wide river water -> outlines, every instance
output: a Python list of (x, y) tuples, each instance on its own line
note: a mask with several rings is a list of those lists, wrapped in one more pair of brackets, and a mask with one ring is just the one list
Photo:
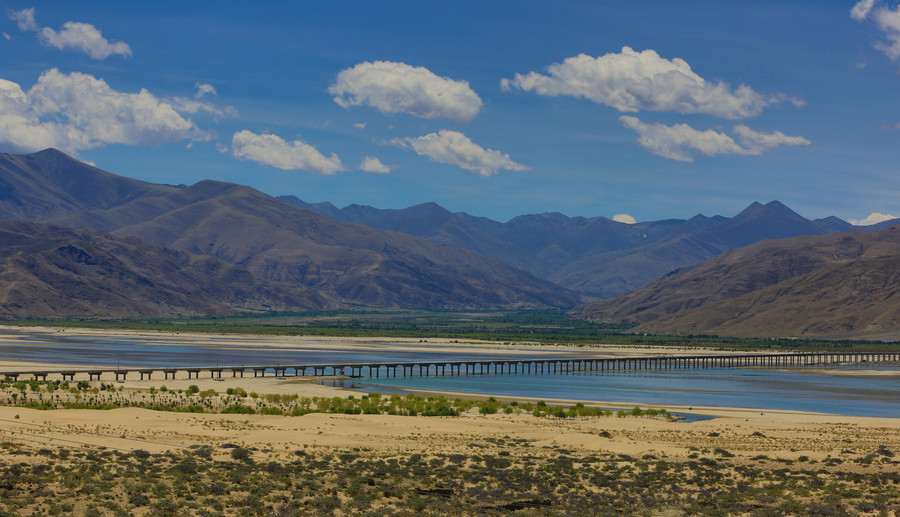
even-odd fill
[(624, 372), (585, 372), (550, 375), (499, 375), (345, 380), (341, 385), (363, 390), (370, 387), (376, 390), (385, 387), (407, 390), (434, 390), (454, 392), (489, 394), (507, 397), (529, 397), (627, 403), (663, 408), (668, 405), (689, 406), (708, 406), (792, 410), (861, 416), (900, 417), (900, 366), (865, 366), (866, 371), (880, 370), (886, 377), (853, 376), (845, 374), (856, 367), (840, 367), (844, 372), (838, 375), (806, 372), (802, 369), (778, 370), (722, 368)]
[[(820, 373), (814, 370), (776, 370), (723, 368), (686, 370), (525, 375), (484, 375), (366, 379), (352, 379), (339, 382), (343, 386), (364, 391), (431, 390), (499, 395), (503, 396), (632, 403), (644, 406), (663, 407), (667, 405), (732, 407), (795, 410), (850, 415), (900, 418), (900, 365), (867, 365), (863, 367), (845, 366), (838, 370), (880, 370), (884, 375), (879, 377)], [(472, 354), (424, 352), (414, 345), (388, 345), (394, 350), (340, 348), (294, 347), (270, 347), (262, 339), (248, 346), (246, 338), (216, 337), (212, 345), (169, 345), (155, 339), (60, 335), (16, 335), (24, 343), (0, 344), (0, 360), (123, 367), (191, 367), (386, 362), (415, 361), (447, 361), (472, 359)], [(536, 353), (516, 356), (520, 359), (560, 358), (560, 353)], [(501, 359), (510, 357), (499, 352), (495, 354), (477, 354), (480, 359)]]

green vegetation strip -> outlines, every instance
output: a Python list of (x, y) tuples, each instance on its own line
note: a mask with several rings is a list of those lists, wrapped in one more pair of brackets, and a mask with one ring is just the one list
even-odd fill
[(462, 339), (553, 344), (572, 344), (586, 346), (598, 344), (653, 346), (708, 347), (733, 350), (872, 351), (897, 350), (898, 344), (873, 341), (796, 339), (734, 338), (705, 335), (652, 335), (629, 333), (629, 324), (600, 324), (571, 318), (563, 311), (480, 312), (359, 310), (347, 312), (274, 313), (250, 314), (237, 317), (98, 321), (23, 320), (5, 322), (12, 325), (134, 330), (169, 332), (220, 333), (291, 336), (384, 337)]
[(139, 392), (127, 392), (110, 384), (101, 383), (97, 386), (89, 382), (45, 381), (0, 381), (0, 404), (39, 410), (68, 409), (92, 409), (105, 410), (130, 407), (161, 411), (201, 413), (283, 415), (300, 416), (311, 413), (366, 414), (412, 416), (456, 416), (473, 409), (484, 415), (502, 412), (508, 414), (529, 413), (536, 417), (561, 418), (620, 417), (657, 417), (674, 418), (665, 409), (643, 409), (636, 407), (629, 411), (621, 410), (615, 412), (598, 408), (586, 407), (581, 402), (569, 407), (548, 405), (542, 401), (537, 403), (499, 402), (494, 397), (478, 401), (459, 398), (449, 400), (442, 396), (396, 395), (386, 396), (376, 393), (361, 396), (335, 397), (300, 397), (295, 394), (259, 394), (239, 388), (228, 388), (222, 395), (211, 389), (201, 391), (198, 386), (192, 385), (186, 390), (170, 390), (164, 386)]

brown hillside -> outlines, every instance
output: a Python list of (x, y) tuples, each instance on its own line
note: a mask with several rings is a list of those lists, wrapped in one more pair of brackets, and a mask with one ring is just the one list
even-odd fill
[[(315, 288), (346, 302), (375, 305), (453, 308), (566, 306), (576, 303), (576, 297), (564, 289), (471, 251), (435, 244), (404, 234), (376, 230), (365, 226), (335, 221), (306, 210), (288, 205), (248, 187), (232, 186), (226, 190), (184, 205), (141, 223), (116, 229), (115, 234), (136, 236), (147, 241), (195, 253), (209, 254), (245, 268), (261, 278), (298, 283)], [(204, 182), (194, 187), (210, 188), (212, 182)], [(128, 207), (122, 207), (117, 213), (128, 211)]]
[(327, 308), (335, 305), (308, 288), (258, 280), (246, 271), (211, 257), (193, 255), (148, 244), (133, 238), (124, 239), (101, 233), (32, 223), (3, 221), (0, 225), (0, 318), (41, 317), (137, 317), (187, 315), (222, 315), (251, 310), (298, 310)]
[(246, 186), (205, 180), (189, 187), (155, 185), (119, 177), (84, 164), (53, 149), (29, 155), (0, 155), (0, 181), (22, 185), (0, 201), (0, 211), (13, 217), (136, 237), (154, 244), (196, 254), (208, 254), (247, 270), (259, 278), (313, 288), (325, 296), (353, 304), (439, 308), (492, 308), (573, 306), (581, 300), (575, 293), (478, 253), (428, 242), (413, 236), (333, 220), (276, 199)]
[(701, 333), (735, 336), (775, 337), (798, 336), (840, 337), (895, 336), (900, 328), (900, 254), (829, 265), (811, 273), (776, 284), (736, 298), (663, 317), (638, 327), (639, 331), (667, 334)]
[[(858, 231), (764, 241), (720, 255), (697, 265), (673, 273), (644, 287), (613, 299), (590, 303), (580, 309), (580, 316), (595, 321), (639, 323), (638, 329), (658, 333), (707, 333), (768, 336), (797, 335), (833, 335), (862, 332), (871, 325), (885, 325), (882, 316), (873, 316), (882, 308), (889, 314), (890, 284), (881, 285), (872, 268), (876, 265), (891, 267), (900, 256), (900, 227), (893, 226), (876, 232)], [(884, 298), (867, 313), (846, 313)], [(846, 319), (828, 324), (829, 317), (840, 314)]]

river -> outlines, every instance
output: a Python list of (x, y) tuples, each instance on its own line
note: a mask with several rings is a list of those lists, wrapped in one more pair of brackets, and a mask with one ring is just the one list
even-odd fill
[[(779, 370), (720, 368), (683, 370), (519, 375), (477, 375), (416, 377), (341, 381), (343, 386), (363, 391), (428, 390), (490, 394), (503, 396), (633, 403), (644, 406), (710, 406), (794, 410), (850, 415), (900, 418), (900, 365), (866, 365), (864, 370), (880, 370), (884, 375), (868, 376), (823, 373), (818, 370)], [(27, 361), (41, 363), (153, 368), (296, 364), (308, 364), (468, 360), (472, 354), (424, 352), (413, 344), (387, 344), (382, 349), (266, 346), (264, 337), (248, 347), (248, 337), (233, 338), (216, 336), (210, 345), (163, 344), (164, 339), (128, 338), (44, 334), (16, 336), (22, 343), (0, 344), (0, 360)], [(573, 357), (545, 351), (520, 355), (519, 360)], [(491, 354), (478, 354), (480, 360), (510, 358), (501, 351)], [(849, 370), (862, 367), (842, 366), (836, 370)]]

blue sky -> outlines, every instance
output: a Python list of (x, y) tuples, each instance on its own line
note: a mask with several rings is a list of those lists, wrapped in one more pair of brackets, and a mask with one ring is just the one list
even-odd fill
[(267, 2), (261, 5), (232, 2), (0, 2), (0, 152), (25, 152), (54, 146), (108, 171), (153, 182), (188, 185), (207, 178), (246, 184), (273, 195), (293, 194), (307, 201), (400, 208), (432, 200), (451, 210), (503, 220), (522, 214), (545, 212), (653, 220), (702, 214), (732, 216), (753, 201), (780, 200), (810, 219), (832, 215), (860, 222), (872, 214), (900, 216), (900, 10), (895, 0), (831, 1), (459, 2)]

